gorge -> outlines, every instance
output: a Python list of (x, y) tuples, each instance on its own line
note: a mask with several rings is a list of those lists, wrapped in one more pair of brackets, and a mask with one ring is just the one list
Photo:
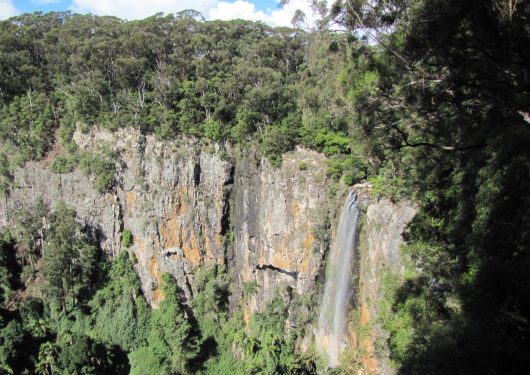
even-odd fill
[[(176, 142), (162, 142), (129, 129), (122, 129), (115, 132), (99, 130), (88, 133), (76, 132), (74, 138), (81, 151), (94, 151), (103, 145), (113, 145), (113, 153), (120, 155), (117, 190), (102, 194), (92, 187), (93, 181), (78, 171), (62, 174), (54, 173), (46, 160), (28, 164), (14, 173), (15, 186), (10, 195), (0, 202), (0, 228), (13, 228), (17, 221), (17, 212), (33, 208), (41, 201), (52, 210), (60, 201), (77, 210), (77, 220), (92, 231), (108, 258), (125, 251), (121, 243), (123, 230), (130, 231), (134, 240), (128, 249), (135, 257), (144, 295), (152, 306), (157, 307), (164, 296), (160, 288), (164, 272), (174, 277), (190, 302), (197, 288), (195, 279), (199, 270), (219, 266), (226, 267), (230, 277), (231, 309), (244, 311), (246, 321), (255, 313), (262, 311), (280, 289), (291, 291), (283, 297), (288, 306), (287, 325), (303, 329), (297, 345), (309, 351), (315, 339), (312, 332), (329, 331), (329, 348), (334, 348), (330, 365), (339, 365), (339, 353), (346, 346), (351, 353), (370, 350), (372, 339), (358, 341), (347, 309), (353, 293), (356, 301), (374, 299), (363, 305), (364, 321), (357, 324), (376, 326), (375, 313), (380, 292), (381, 275), (376, 272), (384, 266), (399, 270), (399, 248), (401, 233), (415, 211), (410, 205), (396, 205), (387, 200), (371, 199), (368, 186), (359, 186), (359, 193), (347, 193), (346, 186), (339, 187), (348, 197), (342, 205), (342, 192), (330, 197), (326, 187), (330, 182), (325, 175), (325, 156), (302, 148), (287, 154), (280, 168), (272, 168), (266, 160), (256, 160), (251, 154), (234, 163), (220, 158), (214, 146), (210, 151), (197, 152), (197, 140), (189, 139)], [(359, 363), (366, 362), (373, 368), (382, 368), (388, 359), (372, 351), (364, 358), (358, 357)], [(332, 278), (326, 284), (323, 298), (317, 291), (324, 286), (325, 265), (329, 258), (330, 270), (341, 269), (338, 273), (328, 272)], [(356, 233), (361, 209), (368, 215), (362, 226), (362, 234)], [(358, 236), (362, 239), (358, 259), (353, 259), (354, 242)], [(255, 292), (245, 297), (243, 290), (250, 284), (256, 284)], [(299, 305), (306, 296), (312, 296), (309, 305)], [(356, 283), (352, 285), (352, 274), (358, 275)], [(298, 169), (301, 162), (306, 166), (304, 170)], [(334, 318), (329, 322), (324, 318), (329, 315)], [(361, 258), (368, 263), (361, 267)]]
[(313, 30), (303, 28), (304, 12), (296, 12), (292, 27), (273, 27), (261, 22), (208, 20), (195, 11), (183, 11), (134, 20), (65, 11), (21, 14), (0, 22), (0, 373), (52, 375), (91, 374), (251, 374), (520, 375), (530, 369), (530, 236), (530, 158), (529, 1), (514, 0), (419, 0), (310, 2), (319, 15)]

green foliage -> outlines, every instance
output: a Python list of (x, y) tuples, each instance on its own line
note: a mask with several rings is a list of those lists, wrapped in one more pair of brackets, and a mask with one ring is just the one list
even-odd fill
[(82, 232), (81, 227), (75, 220), (75, 211), (67, 208), (63, 203), (59, 203), (50, 219), (52, 228), (48, 234), (46, 244), (43, 250), (43, 277), (46, 284), (44, 291), (53, 303), (65, 313), (80, 304), (87, 301), (93, 291), (98, 265), (98, 255), (97, 247), (91, 243), (86, 235)]
[(322, 131), (317, 134), (314, 140), (314, 145), (328, 156), (331, 156), (339, 154), (345, 154), (349, 153), (350, 149), (350, 139), (342, 134), (338, 133), (334, 133), (328, 130)]
[(414, 317), (411, 314), (411, 305), (405, 306), (402, 305), (394, 306), (394, 302), (398, 295), (401, 281), (397, 275), (390, 273), (387, 269), (382, 278), (382, 286), (381, 290), (382, 298), (380, 302), (378, 317), (382, 327), (390, 334), (388, 340), (391, 352), (391, 357), (395, 365), (399, 365), (405, 356), (407, 351), (412, 343), (413, 335), (413, 330), (412, 326)]
[(94, 336), (102, 341), (117, 345), (128, 352), (136, 350), (145, 344), (148, 336), (151, 311), (142, 293), (139, 279), (134, 268), (133, 260), (125, 250), (111, 264), (109, 280), (107, 284), (96, 292), (94, 296), (89, 302), (92, 312)]
[(75, 167), (77, 163), (76, 158), (68, 155), (58, 155), (53, 162), (52, 167), (51, 167), (53, 172), (61, 174), (68, 173), (72, 171)]
[[(56, 140), (57, 129), (62, 147), (69, 153), (57, 157), (51, 168), (57, 173), (67, 173), (79, 165), (84, 172), (94, 176), (96, 189), (106, 192), (115, 185), (115, 157), (106, 152), (80, 153), (72, 137), (76, 129), (87, 131), (96, 126), (112, 130), (122, 126), (131, 126), (145, 133), (153, 133), (163, 139), (174, 139), (181, 134), (203, 137), (216, 142), (230, 141), (246, 149), (251, 143), (276, 166), (281, 165), (282, 155), (300, 143), (333, 156), (343, 158), (352, 156), (351, 111), (347, 105), (343, 85), (337, 78), (347, 58), (345, 36), (329, 33), (305, 33), (299, 29), (277, 28), (242, 20), (204, 22), (194, 18), (156, 15), (145, 20), (122, 22), (115, 18), (52, 12), (23, 15), (1, 23), (0, 38), (8, 47), (0, 58), (0, 64), (8, 72), (0, 81), (0, 136), (9, 154), (9, 168), (0, 168), (0, 189), (5, 193), (9, 190), (12, 168), (29, 160), (43, 158)], [(365, 73), (364, 85), (375, 85), (378, 80)]]
[(53, 114), (54, 110), (53, 105), (49, 97), (44, 93), (34, 93), (30, 88), (25, 95), (14, 98), (12, 102), (0, 107), (0, 138), (6, 146), (12, 146), (16, 153), (10, 156), (20, 164), (28, 160), (39, 159), (43, 157), (50, 146), (53, 139), (53, 133), (56, 123)]
[(309, 374), (316, 373), (313, 362), (306, 363), (295, 351), (294, 346), (295, 337), (286, 335), (285, 328), (285, 324), (288, 314), (287, 305), (283, 297), (278, 292), (276, 294), (266, 307), (264, 311), (253, 315), (250, 322), (250, 333), (242, 332), (238, 337), (237, 342), (244, 354), (244, 366), (246, 373), (261, 372), (271, 374), (277, 374), (288, 373), (292, 374), (303, 373)]
[(257, 280), (253, 280), (245, 282), (242, 283), (242, 289), (244, 297), (247, 300), (253, 297), (257, 292), (258, 287)]
[(14, 179), (13, 175), (12, 175), (8, 157), (5, 152), (0, 152), (0, 196), (4, 196), (8, 195)]
[[(301, 71), (306, 53), (306, 45), (311, 36), (299, 30), (269, 27), (264, 24), (240, 20), (207, 22), (177, 15), (157, 15), (144, 20), (123, 22), (113, 17), (97, 17), (55, 12), (22, 15), (0, 24), (0, 39), (5, 47), (0, 62), (7, 73), (0, 80), (1, 95), (0, 112), (0, 138), (16, 150), (17, 163), (42, 158), (54, 140), (54, 132), (59, 126), (62, 146), (71, 154), (76, 148), (71, 136), (76, 126), (82, 124), (88, 128), (96, 125), (112, 130), (120, 126), (133, 126), (146, 133), (154, 133), (163, 138), (173, 138), (182, 133), (219, 141), (230, 139), (242, 145), (248, 142), (264, 143), (264, 151), (276, 164), (281, 160), (280, 153), (290, 149), (297, 141), (296, 135), (300, 120), (296, 101)], [(108, 189), (110, 180), (103, 178), (97, 182), (99, 188)], [(67, 170), (62, 159), (56, 166), (58, 172)], [(94, 162), (81, 160), (85, 166)]]
[(115, 158), (111, 152), (107, 150), (103, 150), (103, 153), (99, 154), (93, 153), (85, 153), (80, 157), (79, 166), (82, 171), (86, 174), (94, 175), (95, 179), (94, 185), (96, 189), (103, 192), (108, 190), (115, 185), (115, 175), (116, 171)]
[(213, 141), (221, 141), (223, 136), (222, 131), (222, 124), (218, 121), (216, 121), (210, 118), (206, 122), (204, 126), (204, 136), (208, 139), (212, 140)]
[(53, 356), (55, 350), (57, 353), (57, 366), (63, 374), (72, 374), (76, 373), (85, 374), (105, 374), (109, 373), (118, 374), (128, 374), (128, 365), (124, 361), (123, 354), (116, 349), (107, 347), (103, 344), (95, 342), (86, 335), (64, 334), (55, 342), (56, 348), (43, 347), (41, 352), (45, 363), (47, 356)]
[(182, 303), (179, 299), (181, 292), (172, 276), (165, 274), (163, 278), (162, 290), (165, 297), (156, 310), (151, 314), (150, 329), (146, 346), (141, 347), (130, 354), (131, 374), (144, 374), (149, 371), (160, 374), (183, 373), (188, 372), (192, 364), (192, 360), (199, 354), (199, 336), (188, 319)]
[(408, 245), (403, 251), (410, 264), (405, 278), (391, 281), (382, 311), (385, 326), (390, 332), (388, 346), (399, 373), (408, 374), (501, 373), (514, 374), (523, 373), (528, 365), (527, 347), (530, 316), (526, 304), (530, 296), (530, 290), (519, 286), (529, 285), (529, 274), (520, 268), (529, 263), (527, 233), (530, 205), (525, 191), (530, 185), (528, 143), (530, 139), (527, 111), (529, 99), (526, 73), (519, 69), (519, 55), (512, 52), (525, 47), (530, 40), (529, 30), (525, 27), (530, 9), (521, 3), (477, 1), (434, 0), (406, 2), (391, 1), (368, 7), (365, 1), (347, 1), (343, 21), (366, 30), (366, 25), (373, 25), (379, 45), (367, 45), (352, 49), (352, 59), (340, 78), (354, 111), (354, 131), (363, 141), (369, 162), (370, 181), (376, 194), (396, 200), (406, 196), (416, 201), (419, 211), (405, 235)]
[(195, 316), (198, 321), (201, 331), (204, 337), (216, 337), (220, 328), (228, 318), (228, 282), (225, 275), (222, 270), (215, 267), (208, 270), (200, 270), (195, 277), (195, 282), (197, 290), (191, 304)]
[[(528, 250), (529, 200), (528, 56), (525, 52), (530, 41), (527, 25), (529, 9), (525, 2), (507, 2), (442, 0), (369, 2), (362, 0), (334, 4), (333, 11), (348, 27), (357, 26), (370, 43), (354, 40), (355, 31), (344, 36), (326, 32), (314, 34), (239, 20), (200, 22), (194, 14), (159, 16), (127, 23), (112, 17), (85, 16), (68, 13), (26, 14), (0, 23), (0, 65), (6, 74), (0, 75), (0, 190), (5, 196), (12, 188), (14, 168), (29, 160), (42, 159), (53, 143), (55, 130), (60, 126), (61, 145), (72, 155), (58, 158), (53, 167), (58, 173), (72, 169), (76, 148), (72, 138), (77, 123), (88, 130), (96, 124), (111, 129), (126, 125), (170, 139), (184, 133), (217, 141), (229, 140), (244, 147), (254, 142), (276, 167), (284, 154), (300, 143), (329, 156), (328, 177), (351, 184), (369, 177), (375, 193), (396, 200), (406, 197), (415, 199), (419, 212), (406, 233), (407, 275), (402, 279), (386, 279), (381, 320), (390, 334), (388, 345), (400, 374), (500, 373), (521, 374), (528, 368), (529, 295)], [(93, 372), (111, 356), (98, 340), (109, 341), (128, 348), (134, 373), (192, 372), (202, 368), (207, 373), (281, 373), (312, 372), (294, 352), (293, 338), (285, 334), (286, 304), (277, 299), (246, 328), (225, 313), (226, 282), (220, 270), (206, 276), (193, 296), (197, 317), (185, 305), (171, 282), (160, 308), (151, 315), (141, 312), (145, 303), (135, 293), (134, 281), (120, 289), (123, 276), (111, 275), (97, 304), (87, 302), (98, 287), (96, 250), (68, 210), (58, 208), (47, 230), (38, 225), (41, 213), (16, 235), (21, 255), (18, 261), (33, 273), (43, 251), (42, 276), (48, 287), (42, 299), (47, 310), (24, 315), (22, 309), (2, 317), (0, 363), (4, 372)], [(96, 153), (78, 155), (81, 169), (95, 177), (97, 189), (108, 190), (115, 184), (116, 156), (102, 149)], [(18, 269), (2, 260), (0, 279), (5, 300), (21, 282)], [(119, 327), (138, 324), (138, 336), (126, 331), (127, 344), (109, 326), (113, 310), (118, 311)], [(94, 310), (95, 322), (86, 316), (87, 305)], [(326, 242), (327, 225), (316, 229)], [(48, 330), (39, 329), (39, 320), (47, 321)], [(58, 315), (53, 306), (62, 306), (63, 313)], [(29, 335), (37, 344), (24, 341)], [(328, 191), (335, 195), (336, 183)]]
[(268, 127), (264, 135), (261, 147), (262, 150), (273, 166), (278, 167), (282, 161), (282, 154), (287, 151), (291, 150), (298, 142), (299, 138), (298, 131), (300, 124), (300, 117), (296, 114), (290, 114), (284, 119), (283, 119), (279, 125), (272, 126)]
[(17, 287), (17, 272), (18, 266), (16, 261), (14, 243), (7, 233), (0, 238), (0, 306), (3, 306), (5, 302), (10, 300), (14, 293)]
[(376, 195), (388, 198), (395, 202), (403, 198), (408, 191), (403, 180), (396, 176), (389, 177), (382, 172), (379, 174), (368, 179), (368, 180), (372, 187), (373, 191)]
[(14, 374), (17, 367), (17, 361), (20, 360), (22, 347), (24, 339), (24, 330), (20, 323), (15, 320), (12, 320), (6, 324), (0, 319), (0, 370), (5, 373), (10, 374)]
[(124, 230), (121, 237), (122, 245), (123, 248), (127, 248), (131, 246), (133, 243), (133, 237), (132, 232), (128, 229), (124, 229)]
[[(185, 295), (170, 275), (163, 275), (161, 286), (164, 298), (156, 309), (152, 311), (142, 294), (140, 282), (130, 255), (125, 250), (109, 263), (102, 263), (97, 256), (86, 232), (75, 220), (75, 212), (60, 204), (50, 214), (44, 204), (40, 203), (30, 211), (20, 212), (20, 220), (24, 220), (16, 234), (17, 248), (36, 249), (34, 262), (39, 264), (38, 257), (44, 252), (41, 272), (44, 288), (38, 298), (27, 297), (17, 301), (15, 311), (8, 315), (0, 314), (0, 364), (5, 373), (18, 373), (69, 374), (73, 373), (94, 374), (196, 373), (213, 374), (225, 373), (244, 374), (252, 372), (306, 374), (315, 373), (315, 366), (311, 358), (302, 358), (295, 351), (295, 334), (285, 335), (285, 323), (288, 313), (286, 300), (290, 292), (286, 290), (274, 298), (265, 310), (252, 318), (249, 327), (245, 327), (241, 312), (230, 315), (228, 309), (228, 276), (222, 267), (198, 270), (194, 278), (193, 297), (189, 304), (185, 303)], [(0, 279), (2, 290), (11, 295), (20, 286), (18, 265), (14, 257), (13, 237), (6, 236), (0, 244)], [(257, 283), (247, 283), (245, 295), (257, 292)], [(43, 249), (38, 248), (43, 235), (45, 239)]]
[(304, 171), (308, 169), (307, 163), (303, 162), (299, 162), (297, 166), (300, 171)]

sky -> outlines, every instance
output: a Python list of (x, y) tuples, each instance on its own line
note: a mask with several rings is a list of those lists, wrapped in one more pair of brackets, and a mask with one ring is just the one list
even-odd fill
[(316, 19), (309, 4), (309, 0), (290, 0), (287, 5), (279, 6), (278, 0), (0, 0), (0, 20), (22, 13), (40, 11), (46, 12), (51, 11), (61, 11), (70, 10), (75, 13), (105, 15), (111, 15), (130, 20), (144, 18), (159, 12), (169, 13), (176, 12), (186, 9), (194, 9), (201, 12), (207, 20), (218, 19), (228, 20), (239, 18), (265, 22), (273, 26), (290, 26), (293, 15), (298, 8), (306, 14), (307, 27), (312, 25)]

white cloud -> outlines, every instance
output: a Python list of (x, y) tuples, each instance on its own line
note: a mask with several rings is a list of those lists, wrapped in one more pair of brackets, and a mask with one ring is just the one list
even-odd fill
[(0, 0), (0, 20), (3, 20), (16, 15), (20, 13), (19, 12), (18, 9), (14, 6), (11, 0)]
[(220, 1), (213, 7), (209, 11), (207, 15), (207, 19), (220, 19), (225, 20), (241, 18), (255, 21), (259, 20), (274, 26), (290, 26), (293, 17), (297, 9), (302, 10), (306, 17), (305, 21), (308, 26), (313, 26), (318, 18), (311, 8), (308, 0), (290, 0), (287, 4), (280, 8), (274, 9), (268, 9), (265, 11), (257, 10), (253, 3), (246, 0), (237, 0), (234, 2)]
[(187, 9), (194, 9), (204, 14), (218, 1), (214, 0), (73, 0), (71, 8), (74, 12), (84, 13), (88, 12), (99, 15), (112, 15), (127, 19), (138, 19), (147, 17), (160, 12), (169, 13), (178, 12)]
[[(159, 12), (170, 13), (176, 12), (186, 9), (193, 9), (199, 11), (208, 19), (219, 19), (226, 20), (238, 18), (264, 22), (274, 26), (289, 26), (297, 9), (302, 10), (306, 16), (306, 25), (313, 26), (318, 17), (313, 12), (308, 0), (291, 0), (285, 5), (280, 8), (270, 8), (266, 10), (258, 10), (250, 0), (237, 0), (232, 2), (227, 0), (73, 0), (71, 8), (74, 12), (85, 13), (89, 12), (100, 15), (112, 15), (127, 19), (137, 19), (147, 17)], [(52, 0), (39, 0), (43, 1), (54, 1)]]
[(259, 20), (263, 21), (269, 18), (269, 14), (266, 14), (262, 11), (258, 11), (253, 3), (243, 0), (238, 0), (234, 2), (219, 1), (214, 7), (210, 9), (207, 15), (207, 19), (219, 19), (223, 20), (236, 19), (245, 19), (255, 21)]

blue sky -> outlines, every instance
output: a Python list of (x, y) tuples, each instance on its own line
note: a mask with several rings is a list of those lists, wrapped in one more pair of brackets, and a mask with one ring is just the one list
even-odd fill
[[(28, 12), (32, 13), (36, 11), (42, 11), (46, 12), (51, 11), (61, 11), (68, 10), (72, 5), (72, 0), (13, 0), (12, 2), (19, 11), (23, 13)], [(272, 9), (277, 7), (277, 2), (274, 0), (253, 0), (252, 2), (255, 6), (257, 10), (263, 10)]]
[(278, 7), (278, 0), (0, 0), (0, 19), (5, 19), (14, 15), (26, 12), (33, 12), (39, 10), (43, 12), (71, 10), (78, 13), (91, 13), (101, 15), (112, 15), (127, 19), (134, 19), (143, 18), (159, 12), (169, 13), (191, 8), (200, 11), (208, 19), (230, 19), (239, 18), (264, 21), (272, 25), (289, 25), (296, 9), (301, 9), (306, 15), (309, 24), (313, 22), (314, 18), (310, 9), (309, 0), (290, 0), (289, 5)]

